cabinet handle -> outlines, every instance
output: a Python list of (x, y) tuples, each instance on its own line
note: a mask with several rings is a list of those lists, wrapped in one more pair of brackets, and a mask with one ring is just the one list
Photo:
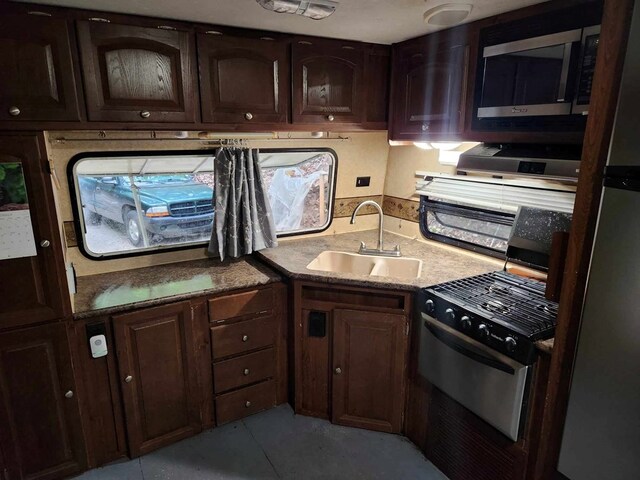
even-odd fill
[(220, 32), (215, 30), (209, 30), (205, 32), (205, 34), (214, 35), (224, 35)]
[(272, 37), (264, 36), (259, 38), (262, 40), (267, 41), (272, 41), (276, 40)]
[(21, 111), (20, 110), (17, 106), (12, 106), (8, 109), (8, 113), (12, 116), (16, 116), (20, 115)]
[(341, 374), (342, 372), (341, 368), (340, 367), (336, 367), (335, 369), (335, 373), (337, 374)]
[(110, 20), (100, 17), (91, 17), (87, 19), (89, 20), (89, 21), (105, 23), (110, 23)]
[(245, 403), (245, 407), (248, 408), (251, 406), (251, 402), (250, 401), (246, 401)]
[(244, 375), (247, 376), (249, 375), (250, 371), (248, 368), (245, 368), (243, 372)]
[(50, 245), (51, 244), (49, 240), (45, 239), (40, 242), (40, 246), (43, 248), (48, 248)]
[(253, 118), (253, 117), (252, 113), (248, 112), (244, 114), (244, 116), (246, 120), (252, 120)]
[(134, 378), (130, 375), (129, 375), (125, 377), (124, 381), (127, 383), (131, 383), (131, 382), (133, 379)]
[(306, 41), (298, 41), (298, 44), (303, 45), (312, 45), (312, 42)]
[(159, 29), (166, 30), (170, 30), (175, 31), (176, 29), (175, 27), (166, 25), (160, 25), (156, 27)]
[(28, 15), (41, 16), (49, 17), (53, 16), (49, 13), (40, 11), (28, 11), (27, 13)]
[(65, 398), (69, 399), (73, 397), (74, 396), (74, 392), (71, 390), (70, 390), (65, 393)]
[(151, 113), (148, 111), (145, 110), (140, 112), (140, 116), (145, 119), (150, 117)]
[(247, 342), (249, 338), (248, 335), (243, 335), (242, 337), (242, 341), (245, 342)]
[(335, 119), (334, 115), (328, 115), (326, 118), (329, 122), (333, 122)]
[(343, 47), (342, 45), (342, 49), (349, 50), (355, 50), (355, 47), (351, 46), (344, 45)]
[(430, 127), (430, 124), (428, 123), (424, 123), (426, 124), (422, 124), (422, 131), (428, 131)]

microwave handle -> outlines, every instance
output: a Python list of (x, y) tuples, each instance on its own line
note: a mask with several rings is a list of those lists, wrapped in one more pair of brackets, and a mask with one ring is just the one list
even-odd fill
[(571, 60), (571, 54), (573, 43), (565, 43), (564, 46), (563, 60), (558, 90), (557, 102), (564, 102), (566, 97), (567, 86), (569, 71)]

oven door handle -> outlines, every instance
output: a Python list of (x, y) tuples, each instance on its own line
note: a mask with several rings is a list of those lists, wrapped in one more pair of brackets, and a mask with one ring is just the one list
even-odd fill
[(452, 349), (465, 356), (473, 360), (511, 375), (516, 373), (515, 369), (511, 366), (495, 358), (485, 355), (477, 349), (453, 335), (439, 328), (428, 321), (424, 321), (424, 325), (431, 333), (434, 337)]

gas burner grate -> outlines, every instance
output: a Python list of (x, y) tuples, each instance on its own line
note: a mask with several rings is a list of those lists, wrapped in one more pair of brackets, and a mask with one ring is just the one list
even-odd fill
[(545, 284), (535, 280), (528, 279), (504, 272), (492, 272), (490, 273), (444, 283), (430, 288), (434, 293), (448, 297), (454, 303), (463, 308), (472, 309), (486, 318), (503, 325), (531, 338), (540, 338), (553, 331), (556, 324), (557, 304), (544, 298)]

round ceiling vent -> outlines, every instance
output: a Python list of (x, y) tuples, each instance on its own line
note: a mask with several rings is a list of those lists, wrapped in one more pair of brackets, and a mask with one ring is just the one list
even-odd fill
[(469, 15), (473, 6), (470, 4), (459, 4), (447, 3), (431, 8), (424, 13), (424, 22), (429, 25), (443, 27), (450, 27), (462, 23)]

